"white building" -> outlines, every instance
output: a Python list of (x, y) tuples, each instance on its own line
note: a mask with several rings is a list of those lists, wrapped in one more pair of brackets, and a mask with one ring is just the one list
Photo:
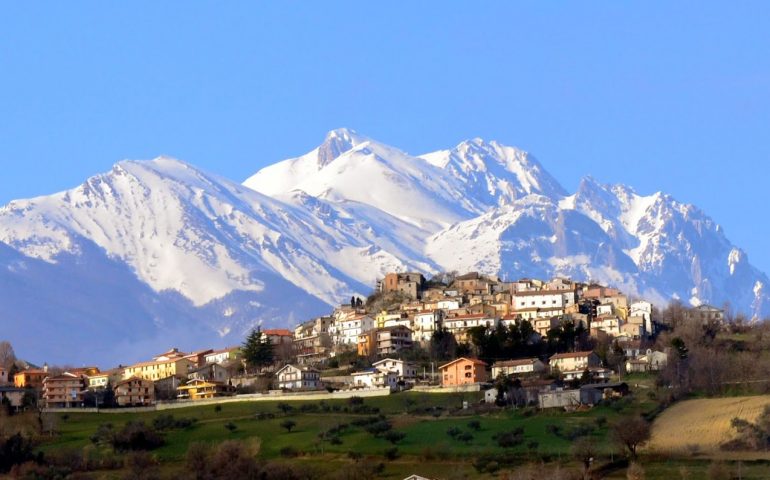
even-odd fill
[(289, 364), (287, 364), (276, 372), (278, 389), (295, 390), (319, 389), (322, 385), (320, 379), (320, 372), (312, 368), (303, 366), (301, 367)]
[(596, 312), (597, 316), (601, 317), (602, 316), (610, 316), (614, 314), (614, 305), (611, 303), (604, 303), (606, 304), (601, 304), (596, 307)]
[(601, 331), (611, 336), (616, 336), (620, 335), (622, 323), (619, 317), (613, 316), (608, 316), (604, 317), (598, 317), (591, 322), (591, 331)]
[(509, 360), (496, 362), (491, 366), (492, 374), (492, 379), (496, 378), (501, 374), (508, 376), (513, 375), (518, 375), (531, 374), (543, 372), (546, 370), (545, 364), (540, 360), (536, 358), (526, 358), (528, 359)]
[(465, 315), (460, 315), (453, 317), (444, 318), (444, 327), (456, 337), (463, 338), (468, 329), (475, 327), (483, 326), (489, 328), (495, 328), (497, 324), (497, 319), (485, 314), (469, 314)]
[(393, 371), (397, 373), (399, 379), (406, 380), (414, 380), (417, 374), (416, 365), (402, 360), (387, 358), (373, 363), (372, 366), (377, 369), (386, 372)]
[(216, 350), (208, 353), (204, 355), (204, 359), (205, 363), (216, 364), (223, 364), (229, 361), (234, 359), (238, 356), (240, 349), (239, 347), (230, 347), (224, 349)]
[(441, 326), (443, 314), (439, 309), (435, 311), (423, 311), (419, 312), (414, 315), (412, 330), (413, 334), (413, 340), (419, 342), (429, 342), (434, 332)]
[(332, 336), (335, 344), (349, 344), (355, 346), (357, 345), (359, 335), (375, 328), (375, 320), (371, 317), (367, 315), (356, 315), (343, 320), (334, 321)]
[(644, 301), (639, 301), (632, 303), (629, 307), (629, 318), (634, 317), (642, 317), (645, 334), (650, 336), (652, 333), (652, 310), (653, 306), (650, 302)]
[(355, 372), (351, 374), (353, 386), (363, 388), (375, 388), (388, 387), (392, 390), (397, 390), (398, 388), (399, 374), (395, 371), (383, 371), (375, 368), (365, 371)]
[(461, 305), (462, 301), (457, 299), (451, 298), (452, 299), (443, 299), (438, 301), (436, 305), (438, 309), (447, 310), (445, 311), (459, 309)]

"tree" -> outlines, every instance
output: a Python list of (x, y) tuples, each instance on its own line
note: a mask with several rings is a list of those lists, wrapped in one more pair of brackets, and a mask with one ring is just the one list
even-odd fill
[(637, 456), (637, 448), (644, 444), (650, 439), (651, 433), (650, 423), (638, 416), (633, 416), (629, 418), (622, 419), (614, 425), (612, 433), (614, 440), (622, 447), (628, 449), (629, 453), (634, 460)]
[(453, 334), (443, 327), (440, 327), (432, 333), (430, 344), (430, 353), (431, 359), (441, 361), (453, 358), (455, 351), (457, 347), (457, 343)]
[(384, 439), (395, 445), (396, 444), (405, 438), (405, 433), (393, 430), (391, 430), (386, 432), (383, 436)]
[(6, 341), (0, 341), (0, 366), (6, 370), (10, 370), (12, 365), (16, 362), (16, 358), (14, 350), (10, 342)]
[(296, 422), (290, 419), (288, 419), (281, 422), (280, 426), (288, 431), (286, 433), (290, 433), (292, 429), (296, 426)]
[(589, 437), (580, 437), (575, 441), (571, 447), (571, 453), (574, 458), (581, 463), (583, 470), (583, 479), (590, 479), (590, 471), (591, 465), (597, 453), (596, 443)]
[(242, 347), (243, 357), (247, 365), (260, 369), (273, 363), (274, 359), (274, 354), (272, 345), (270, 339), (262, 333), (261, 328), (257, 326), (248, 336)]

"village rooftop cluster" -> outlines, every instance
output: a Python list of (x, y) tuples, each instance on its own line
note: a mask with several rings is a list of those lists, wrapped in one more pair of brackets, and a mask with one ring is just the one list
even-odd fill
[[(269, 364), (249, 365), (241, 346), (185, 353), (173, 348), (142, 363), (101, 371), (95, 367), (62, 369), (29, 367), (12, 373), (0, 368), (0, 397), (14, 408), (39, 402), (46, 408), (95, 407), (148, 407), (160, 402), (186, 402), (267, 391), (273, 395), (281, 393), (367, 389), (427, 389), (431, 391), (486, 390), (488, 402), (504, 400), (521, 405), (538, 405), (542, 408), (595, 404), (608, 395), (622, 395), (628, 388), (621, 382), (611, 382), (613, 375), (660, 370), (667, 364), (668, 352), (649, 349), (658, 330), (665, 327), (654, 318), (655, 309), (649, 301), (629, 298), (617, 289), (559, 278), (548, 281), (523, 279), (511, 282), (473, 272), (460, 276), (443, 275), (427, 281), (421, 273), (390, 273), (377, 283), (376, 292), (365, 301), (355, 296), (329, 314), (302, 323), (293, 330), (271, 329), (257, 332), (271, 351)], [(513, 329), (524, 333), (527, 348), (538, 355), (514, 358), (479, 359), (480, 347), (473, 342), (480, 336), (500, 335)], [(705, 305), (688, 310), (688, 318), (696, 322), (722, 322), (724, 313), (718, 308)], [(588, 338), (588, 345), (609, 344), (622, 351), (623, 363), (611, 365), (595, 349), (581, 349)], [(463, 354), (437, 360), (436, 345), (442, 338)], [(501, 379), (515, 380), (516, 390), (500, 391)], [(572, 344), (559, 346), (559, 335), (571, 331)]]

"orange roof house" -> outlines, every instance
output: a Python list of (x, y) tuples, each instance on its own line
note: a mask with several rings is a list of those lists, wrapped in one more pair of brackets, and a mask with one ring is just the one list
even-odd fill
[(31, 388), (42, 389), (44, 379), (49, 376), (47, 366), (42, 369), (30, 369), (24, 370), (14, 375), (14, 385), (18, 388)]
[(480, 360), (461, 357), (439, 367), (439, 371), (442, 379), (442, 386), (454, 386), (478, 383), (487, 381), (486, 363)]

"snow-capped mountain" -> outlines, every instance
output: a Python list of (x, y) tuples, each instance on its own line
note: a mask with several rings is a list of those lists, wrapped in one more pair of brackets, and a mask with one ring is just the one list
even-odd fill
[[(442, 270), (479, 271), (504, 277), (565, 275), (608, 283), (661, 303), (675, 297), (692, 304), (730, 301), (733, 307), (759, 317), (770, 313), (765, 275), (750, 265), (745, 253), (728, 241), (721, 228), (701, 211), (661, 193), (642, 197), (623, 185), (608, 186), (586, 177), (571, 196), (531, 155), (515, 148), (474, 138), (451, 149), (415, 156), (345, 129), (330, 131), (320, 146), (306, 154), (263, 168), (241, 185), (171, 158), (120, 162), (109, 172), (94, 176), (77, 188), (49, 196), (11, 202), (0, 211), (0, 317), (18, 350), (38, 351), (45, 344), (49, 362), (134, 361), (171, 345), (194, 348), (241, 342), (242, 335), (255, 324), (288, 326), (323, 312), (354, 294), (367, 295), (376, 280), (389, 271), (418, 270), (428, 274)], [(71, 348), (85, 341), (90, 349)]]

